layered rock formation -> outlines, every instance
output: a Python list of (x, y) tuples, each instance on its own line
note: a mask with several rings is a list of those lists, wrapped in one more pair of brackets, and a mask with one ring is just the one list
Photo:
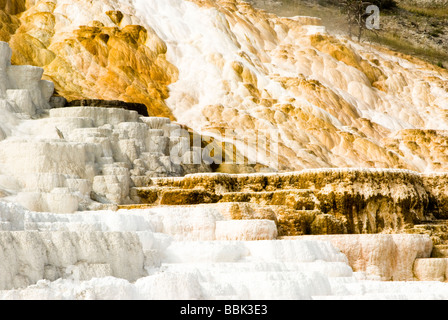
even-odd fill
[[(134, 110), (123, 109), (117, 106), (107, 107), (71, 107), (51, 109), (50, 101), (54, 89), (53, 82), (41, 79), (43, 68), (29, 66), (15, 66), (10, 64), (11, 50), (6, 43), (0, 41), (0, 47), (2, 62), (0, 68), (0, 101), (2, 120), (0, 127), (0, 184), (1, 196), (16, 201), (31, 210), (65, 213), (94, 207), (99, 204), (130, 204), (130, 188), (147, 185), (151, 176), (179, 176), (191, 172), (210, 171), (209, 166), (202, 161), (202, 151), (201, 140), (195, 145), (190, 143), (191, 139), (190, 132), (171, 122), (169, 118), (143, 117)], [(190, 161), (199, 153), (198, 162)]]
[[(120, 100), (146, 104), (149, 114), (176, 119), (199, 133), (223, 140), (235, 140), (237, 145), (248, 144), (247, 159), (285, 170), (325, 167), (358, 167), (410, 169), (416, 171), (446, 171), (447, 87), (448, 74), (444, 70), (403, 55), (330, 35), (319, 24), (318, 19), (302, 17), (282, 18), (253, 8), (243, 1), (174, 1), (104, 0), (91, 5), (82, 1), (42, 0), (34, 3), (20, 1), (16, 8), (4, 11), (9, 20), (10, 43), (14, 50), (13, 63), (38, 65), (45, 69), (44, 77), (53, 81), (57, 92), (69, 100), (88, 99)], [(255, 142), (259, 132), (278, 143), (279, 159), (262, 156), (266, 150)], [(232, 129), (233, 133), (223, 136), (224, 129)]]
[(390, 170), (329, 169), (325, 170), (305, 170), (301, 172), (277, 174), (256, 174), (242, 175), (214, 174), (188, 175), (182, 178), (152, 178), (149, 187), (131, 189), (131, 196), (135, 203), (163, 205), (214, 203), (235, 203), (269, 207), (276, 213), (272, 216), (277, 220), (280, 235), (291, 235), (317, 233), (362, 233), (399, 232), (412, 228), (415, 224), (446, 218), (446, 208), (445, 192), (438, 185), (446, 175), (425, 175), (410, 171)]
[[(46, 68), (46, 78), (54, 82), (57, 92), (69, 100), (90, 99), (118, 100), (141, 103), (151, 106), (151, 115), (164, 116), (172, 116), (164, 101), (168, 96), (168, 85), (176, 80), (178, 70), (165, 59), (166, 46), (151, 29), (147, 29), (133, 22), (135, 18), (123, 14), (106, 3), (97, 3), (94, 7), (82, 2), (76, 3), (56, 1), (40, 1), (33, 4), (17, 1), (22, 4), (20, 9), (8, 10), (10, 15), (20, 13), (19, 27), (11, 30), (9, 36), (5, 35), (3, 40), (8, 40), (14, 50), (13, 64), (30, 64)], [(74, 16), (80, 9), (84, 14)], [(103, 17), (97, 16), (97, 8)]]
[[(114, 100), (110, 101), (85, 99), (83, 100), (74, 100), (67, 103), (66, 101), (56, 102), (55, 107), (79, 107), (83, 106), (92, 107), (115, 108), (121, 108), (123, 109), (137, 111), (139, 115), (147, 117), (149, 116), (147, 108), (144, 104), (134, 103), (127, 103), (122, 101)], [(54, 96), (53, 99), (57, 99)]]
[[(329, 35), (314, 17), (282, 18), (256, 10), (243, 1), (131, 0), (73, 1), (63, 0), (0, 2), (2, 23), (9, 23), (0, 35), (14, 50), (0, 41), (0, 294), (1, 298), (21, 299), (38, 295), (50, 299), (122, 298), (181, 299), (321, 299), (332, 297), (447, 298), (446, 249), (448, 238), (446, 181), (448, 73), (423, 62)], [(424, 280), (420, 283), (385, 283), (377, 280)], [(244, 171), (266, 171), (252, 174), (225, 174)], [(145, 104), (147, 114), (134, 110)], [(110, 101), (125, 101), (124, 107)]]
[[(295, 239), (319, 240), (328, 241), (338, 248), (346, 255), (353, 270), (360, 272), (365, 272), (382, 280), (391, 281), (411, 281), (417, 278), (423, 280), (422, 275), (426, 272), (422, 261), (434, 261), (430, 258), (432, 250), (432, 242), (428, 237), (422, 236), (415, 236), (399, 234), (394, 234), (390, 235), (355, 235), (303, 236)], [(443, 279), (437, 279), (445, 282), (445, 273), (443, 273)], [(436, 280), (435, 277), (430, 280)]]
[(397, 0), (397, 2), (405, 4), (409, 4), (421, 6), (426, 7), (445, 7), (448, 5), (448, 1), (444, 0), (436, 0), (432, 1), (426, 0)]
[(137, 236), (133, 234), (115, 233), (97, 233), (81, 232), (77, 233), (63, 232), (8, 232), (2, 231), (0, 235), (2, 264), (2, 271), (0, 275), (0, 289), (7, 289), (25, 287), (33, 284), (42, 279), (54, 280), (72, 276), (78, 276), (78, 280), (89, 280), (94, 277), (102, 277), (113, 276), (134, 281), (146, 274), (143, 268), (144, 257)]
[[(174, 208), (165, 207), (137, 210), (82, 212), (71, 214), (36, 213), (21, 209), (16, 205), (0, 202), (1, 223), (9, 222), (10, 231), (0, 232), (0, 252), (2, 267), (0, 271), (0, 298), (5, 299), (27, 299), (37, 297), (44, 299), (327, 299), (347, 298), (432, 299), (447, 299), (448, 289), (443, 282), (446, 274), (441, 271), (446, 259), (429, 259), (433, 245), (428, 235), (408, 235), (308, 236), (275, 240), (275, 223), (269, 224), (267, 220), (230, 220), (217, 209), (188, 206)], [(384, 283), (381, 279), (396, 281)], [(416, 283), (408, 280), (423, 280)], [(433, 264), (439, 268), (427, 267)]]

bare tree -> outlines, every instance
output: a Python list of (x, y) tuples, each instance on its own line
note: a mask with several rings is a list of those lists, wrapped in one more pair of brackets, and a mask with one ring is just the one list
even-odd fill
[(354, 34), (354, 28), (357, 33), (358, 42), (360, 41), (363, 33), (367, 29), (367, 25), (366, 21), (370, 14), (366, 12), (367, 7), (373, 4), (367, 1), (359, 0), (341, 0), (340, 3), (342, 6), (341, 10), (346, 14), (350, 38)]

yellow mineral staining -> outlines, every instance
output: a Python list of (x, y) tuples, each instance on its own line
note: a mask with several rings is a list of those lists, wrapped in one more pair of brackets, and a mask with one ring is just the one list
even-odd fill
[(13, 51), (12, 63), (18, 65), (29, 64), (43, 67), (49, 64), (55, 57), (55, 53), (47, 49), (51, 42), (51, 38), (54, 34), (55, 22), (55, 18), (51, 11), (54, 10), (54, 4), (41, 5), (40, 10), (32, 8), (24, 12), (20, 16), (20, 20), (21, 24), (19, 28), (15, 30), (15, 34), (11, 36), (10, 45)]
[(328, 54), (334, 58), (346, 64), (355, 68), (364, 73), (369, 80), (371, 84), (375, 83), (377, 81), (384, 78), (384, 76), (379, 68), (378, 68), (362, 58), (357, 54), (347, 45), (343, 43), (339, 40), (331, 36), (327, 35), (318, 34), (310, 36), (311, 45), (315, 47), (319, 50)]
[(0, 10), (3, 11), (8, 14), (12, 15), (16, 15), (26, 10), (26, 6), (27, 2), (26, 0), (0, 0)]
[(13, 35), (20, 26), (20, 19), (16, 16), (26, 10), (26, 0), (0, 0), (0, 41), (9, 42), (11, 35)]
[[(392, 133), (388, 129), (364, 117), (356, 106), (332, 88), (311, 77), (300, 74), (288, 77), (271, 74), (271, 79), (278, 83), (294, 97), (289, 105), (280, 103), (267, 91), (261, 88), (259, 78), (244, 65), (251, 65), (257, 68), (257, 61), (247, 56), (247, 53), (256, 54), (263, 60), (263, 51), (251, 52), (255, 45), (261, 39), (267, 40), (260, 47), (269, 47), (266, 43), (271, 43), (275, 58), (303, 69), (309, 73), (325, 72), (327, 80), (334, 81), (338, 88), (348, 91), (370, 104), (378, 103), (378, 98), (370, 92), (376, 88), (386, 91), (392, 89), (384, 82), (387, 78), (380, 68), (380, 61), (373, 55), (362, 56), (345, 41), (326, 34), (317, 33), (306, 37), (304, 31), (304, 25), (319, 26), (321, 22), (316, 19), (298, 17), (293, 19), (274, 17), (263, 12), (252, 9), (239, 1), (195, 1), (198, 5), (208, 7), (213, 6), (226, 15), (230, 24), (253, 31), (253, 27), (246, 26), (248, 20), (259, 27), (250, 41), (246, 39), (250, 44), (244, 56), (248, 64), (234, 61), (229, 64), (234, 73), (233, 79), (241, 83), (240, 93), (247, 97), (245, 102), (241, 101), (239, 106), (207, 106), (202, 111), (211, 127), (218, 127), (225, 123), (229, 126), (246, 130), (263, 128), (267, 121), (280, 130), (281, 138), (279, 145), (280, 165), (283, 169), (299, 169), (309, 167), (354, 165), (353, 166), (406, 168), (407, 164), (395, 153), (388, 149), (385, 140)], [(305, 44), (308, 37), (308, 44), (300, 47), (288, 42), (279, 43), (278, 35), (274, 29), (292, 36)], [(357, 76), (357, 83), (348, 77), (349, 67), (355, 68), (363, 74)], [(248, 100), (259, 106), (247, 112), (243, 111)], [(244, 12), (246, 21), (235, 17), (234, 11)], [(221, 68), (226, 64), (218, 57), (212, 57)], [(407, 168), (416, 169), (415, 165)]]
[(12, 37), (10, 41), (10, 45), (13, 49), (13, 53), (12, 62), (18, 65), (33, 65), (42, 67), (46, 66), (52, 62), (56, 56), (54, 52), (47, 49), (43, 43), (34, 37), (25, 33), (20, 34), (16, 34)]
[(17, 17), (10, 15), (4, 11), (0, 10), (0, 41), (4, 41), (7, 42), (10, 40), (11, 34), (13, 34), (19, 26), (20, 24), (19, 20)]
[[(149, 114), (153, 116), (161, 116), (173, 118), (164, 101), (169, 95), (167, 87), (177, 76), (177, 69), (166, 61), (165, 56), (166, 47), (158, 43), (153, 45), (154, 50), (146, 45), (148, 38), (154, 40), (154, 34), (149, 35), (146, 29), (137, 25), (129, 25), (122, 28), (114, 27), (106, 27), (98, 25), (94, 27), (83, 26), (74, 32), (74, 36), (57, 43), (51, 44), (51, 50), (59, 53), (57, 58), (46, 67), (46, 75), (55, 83), (57, 92), (68, 99), (91, 98), (113, 100), (142, 103), (147, 105)], [(58, 72), (61, 67), (67, 69), (62, 75)], [(67, 75), (75, 80), (67, 83)], [(73, 56), (80, 57), (73, 60)]]
[(406, 153), (406, 151), (410, 151), (415, 157), (419, 157), (423, 163), (429, 163), (434, 171), (444, 172), (448, 171), (448, 132), (444, 131), (408, 129), (410, 130), (403, 130), (398, 133), (395, 138), (395, 143), (399, 145), (399, 149)]
[[(165, 101), (169, 95), (168, 85), (177, 80), (178, 69), (166, 60), (167, 47), (153, 30), (149, 30), (139, 25), (121, 25), (124, 15), (120, 10), (104, 12), (104, 19), (109, 18), (113, 26), (107, 26), (96, 19), (69, 32), (61, 32), (60, 25), (67, 25), (67, 18), (55, 13), (56, 1), (40, 1), (27, 10), (23, 1), (15, 7), (11, 7), (11, 1), (2, 1), (0, 5), (0, 25), (7, 25), (7, 28), (1, 28), (0, 39), (8, 41), (13, 50), (12, 63), (34, 65), (44, 67), (44, 78), (54, 82), (57, 93), (69, 100), (90, 99), (121, 100), (127, 102), (144, 103), (147, 107), (150, 115), (174, 118)], [(7, 13), (16, 14), (21, 12), (20, 19)]]
[[(423, 220), (444, 217), (446, 211), (445, 198), (446, 186), (437, 181), (446, 181), (446, 174), (436, 174), (424, 175), (409, 171), (391, 170), (353, 170), (335, 169), (331, 170), (308, 170), (300, 172), (268, 175), (256, 174), (247, 175), (209, 174), (187, 176), (183, 178), (152, 178), (152, 186), (145, 188), (136, 188), (141, 203), (173, 205), (185, 204), (206, 206), (217, 209), (228, 219), (267, 219), (276, 221), (279, 235), (284, 236), (311, 234), (330, 234), (394, 232), (412, 232), (415, 223), (419, 223)], [(177, 202), (182, 198), (183, 202)]]
[(120, 11), (107, 11), (106, 13), (111, 19), (115, 24), (119, 26), (124, 16), (122, 12)]
[(223, 216), (228, 219), (235, 220), (243, 220), (260, 219), (277, 220), (276, 215), (274, 211), (271, 206), (256, 205), (249, 203), (243, 202), (235, 203), (237, 202), (231, 203), (220, 203), (212, 206), (219, 210)]
[[(218, 34), (224, 37), (215, 50), (214, 45), (207, 46), (208, 39), (202, 38), (196, 43), (187, 43), (203, 54), (204, 68), (186, 69), (184, 60), (198, 62), (179, 48), (185, 45), (180, 39), (162, 41), (161, 37), (171, 38), (161, 30), (177, 30), (160, 28), (114, 0), (96, 2), (93, 9), (82, 12), (86, 4), (76, 1), (67, 4), (61, 0), (17, 1), (0, 0), (0, 38), (9, 41), (13, 50), (13, 64), (37, 64), (45, 69), (44, 78), (54, 81), (57, 93), (69, 99), (103, 99), (145, 103), (151, 116), (177, 117), (198, 112), (186, 120), (177, 120), (209, 136), (217, 130), (234, 129), (236, 142), (227, 147), (222, 143), (225, 137), (213, 134), (216, 152), (233, 157), (247, 158), (242, 151), (236, 152), (238, 144), (249, 140), (249, 146), (255, 147), (254, 135), (263, 130), (275, 130), (278, 134), (279, 170), (299, 170), (304, 168), (339, 167), (405, 168), (420, 171), (446, 171), (446, 138), (440, 127), (446, 128), (448, 96), (447, 71), (378, 46), (369, 46), (326, 33), (319, 19), (310, 17), (279, 17), (254, 8), (240, 0), (185, 0), (207, 18), (208, 13), (217, 18)], [(197, 89), (190, 79), (198, 79), (198, 88), (205, 86), (200, 78), (181, 76), (193, 71), (203, 72), (214, 86), (211, 90)], [(242, 167), (223, 164), (215, 170), (223, 172), (238, 172)], [(418, 134), (402, 131), (411, 128), (425, 131), (425, 140)], [(70, 14), (71, 5), (81, 12), (76, 18)], [(434, 134), (427, 129), (437, 129)]]
[(276, 77), (275, 79), (283, 84), (285, 88), (292, 92), (296, 95), (304, 98), (311, 103), (322, 108), (333, 116), (337, 118), (345, 125), (351, 125), (360, 118), (360, 116), (356, 109), (329, 88), (321, 84), (318, 80), (310, 79), (306, 79), (303, 75), (299, 75), (299, 77), (295, 78)]

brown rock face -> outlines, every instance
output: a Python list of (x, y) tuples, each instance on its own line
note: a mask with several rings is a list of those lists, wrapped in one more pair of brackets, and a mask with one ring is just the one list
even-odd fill
[(445, 198), (439, 194), (446, 192), (438, 187), (434, 179), (446, 179), (445, 175), (431, 176), (421, 175), (414, 172), (397, 170), (335, 170), (306, 170), (301, 172), (280, 174), (258, 174), (238, 175), (216, 174), (189, 175), (183, 178), (152, 178), (150, 187), (136, 188), (137, 197), (133, 201), (157, 205), (161, 204), (170, 205), (210, 203), (217, 204), (231, 204), (234, 209), (233, 219), (238, 219), (241, 204), (264, 208), (268, 207), (275, 213), (279, 236), (289, 236), (305, 234), (353, 234), (390, 232), (394, 233), (412, 229), (414, 225), (446, 216)]
[(26, 0), (0, 0), (0, 10), (1, 10), (8, 14), (15, 15), (16, 15), (26, 10)]
[(430, 192), (430, 208), (434, 216), (439, 219), (448, 219), (448, 178), (447, 174), (440, 174), (434, 173), (432, 174), (427, 174), (423, 175), (424, 182), (426, 187)]

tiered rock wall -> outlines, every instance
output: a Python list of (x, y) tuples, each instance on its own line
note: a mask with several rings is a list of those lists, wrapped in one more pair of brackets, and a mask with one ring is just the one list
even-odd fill
[(293, 237), (276, 239), (275, 223), (268, 220), (229, 220), (218, 207), (205, 206), (157, 207), (152, 209), (87, 212), (68, 214), (58, 214), (30, 212), (10, 203), (0, 202), (0, 225), (10, 230), (0, 232), (0, 297), (18, 299), (29, 297), (56, 299), (116, 298), (187, 299), (270, 299), (277, 298), (292, 299), (351, 297), (368, 297), (369, 293), (383, 298), (393, 293), (402, 298), (439, 298), (448, 296), (446, 284), (406, 282), (379, 282), (378, 280), (410, 281), (415, 280), (446, 281), (446, 259), (431, 259), (432, 241), (428, 235), (346, 235)]
[(210, 203), (246, 203), (264, 206), (274, 206), (280, 235), (311, 234), (314, 227), (316, 233), (375, 233), (389, 231), (396, 232), (411, 228), (416, 224), (444, 217), (446, 213), (446, 193), (441, 184), (446, 175), (422, 175), (416, 172), (397, 170), (330, 169), (323, 170), (305, 170), (297, 173), (236, 175), (218, 174), (205, 174), (189, 175), (183, 178), (152, 178), (152, 185), (145, 188), (135, 188), (131, 190), (131, 196), (136, 203), (149, 203), (163, 205)]
[[(240, 145), (248, 141), (248, 153), (266, 166), (287, 171), (326, 167), (358, 167), (407, 169), (420, 172), (431, 171), (447, 171), (447, 111), (447, 71), (419, 60), (329, 34), (317, 19), (310, 17), (280, 17), (253, 8), (247, 2), (239, 0), (190, 0), (156, 1), (134, 0), (100, 0), (93, 4), (80, 0), (50, 0), (28, 1), (21, 0), (1, 7), (0, 23), (8, 26), (0, 31), (14, 49), (13, 64), (28, 64), (44, 67), (44, 79), (53, 80), (58, 93), (69, 100), (90, 99), (119, 100), (146, 104), (148, 115), (168, 117), (181, 123), (204, 135), (213, 135), (219, 140), (234, 139)], [(267, 132), (278, 138), (279, 159), (262, 156), (263, 150), (252, 143), (260, 131), (263, 135)], [(236, 133), (231, 137), (218, 135), (228, 128)]]
[[(84, 1), (46, 0), (6, 8), (1, 23), (22, 12), (11, 27), (1, 32), (17, 50), (12, 60), (17, 63), (28, 61), (45, 67), (47, 77), (53, 79), (60, 94), (72, 98), (134, 98), (149, 105), (148, 111), (166, 118), (145, 117), (127, 109), (84, 106), (49, 110), (53, 84), (41, 80), (42, 68), (10, 65), (11, 50), (0, 42), (0, 198), (12, 202), (0, 202), (0, 289), (31, 287), (15, 291), (0, 291), (0, 297), (99, 297), (119, 291), (120, 297), (145, 298), (220, 298), (225, 299), (302, 298), (355, 295), (366, 291), (387, 294), (390, 284), (357, 281), (371, 277), (385, 280), (446, 279), (446, 228), (436, 220), (447, 216), (446, 174), (428, 174), (399, 170), (327, 169), (278, 174), (197, 174), (212, 169), (205, 163), (184, 165), (203, 151), (202, 144), (191, 147), (191, 130), (184, 137), (175, 134), (182, 126), (169, 120), (175, 116), (202, 129), (236, 127), (241, 137), (250, 138), (258, 128), (280, 131), (280, 164), (285, 168), (344, 166), (393, 167), (445, 171), (446, 132), (430, 128), (446, 128), (446, 72), (417, 64), (327, 34), (315, 18), (281, 18), (256, 11), (245, 2), (233, 0), (203, 1)], [(400, 233), (418, 233), (405, 235), (339, 235), (323, 240), (292, 238), (286, 236), (356, 233)], [(117, 204), (132, 210), (75, 212), (100, 208), (105, 204), (115, 209)], [(427, 285), (426, 290), (436, 297), (448, 297), (446, 286), (437, 291)], [(400, 283), (393, 289), (408, 295), (407, 285)], [(137, 203), (156, 208), (135, 209)], [(182, 163), (173, 162), (173, 151)], [(414, 294), (421, 287), (411, 284)], [(100, 277), (88, 283), (77, 281)], [(20, 203), (32, 211), (11, 204)], [(188, 172), (196, 174), (178, 178)]]
[[(51, 109), (50, 101), (54, 88), (52, 82), (41, 80), (43, 68), (29, 66), (14, 66), (10, 64), (11, 50), (6, 43), (0, 41), (0, 114), (2, 118), (0, 125), (0, 197), (7, 197), (13, 199), (31, 210), (57, 212), (74, 212), (80, 209), (94, 208), (99, 204), (123, 204), (130, 203), (129, 188), (147, 185), (151, 176), (178, 176), (199, 171), (207, 172), (211, 169), (203, 162), (193, 162), (192, 159), (202, 159), (202, 148), (199, 140), (199, 145), (190, 146), (190, 132), (175, 124), (168, 118), (146, 117), (139, 115), (137, 111), (114, 107), (72, 107)], [(174, 162), (174, 154), (179, 161)]]
[(429, 211), (437, 218), (442, 219), (448, 219), (448, 174), (440, 173), (433, 173), (431, 174), (423, 174), (422, 176), (423, 182), (427, 190), (429, 191), (430, 201)]

